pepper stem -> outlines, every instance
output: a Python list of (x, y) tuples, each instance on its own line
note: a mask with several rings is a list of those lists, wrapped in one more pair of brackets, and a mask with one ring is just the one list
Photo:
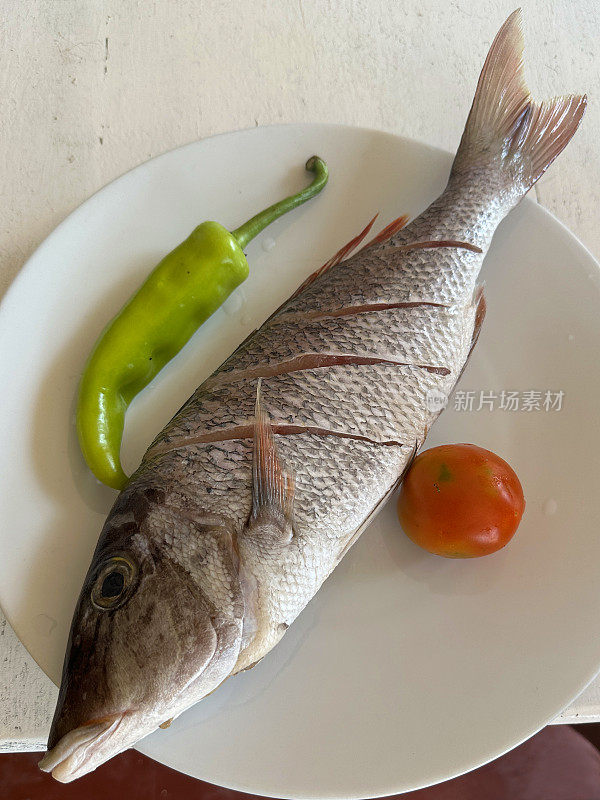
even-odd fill
[(284, 214), (304, 203), (319, 193), (328, 181), (328, 169), (326, 163), (319, 157), (314, 155), (305, 163), (306, 170), (315, 174), (313, 181), (303, 190), (280, 201), (263, 210), (232, 232), (233, 236), (237, 239), (242, 249), (261, 231), (270, 224)]

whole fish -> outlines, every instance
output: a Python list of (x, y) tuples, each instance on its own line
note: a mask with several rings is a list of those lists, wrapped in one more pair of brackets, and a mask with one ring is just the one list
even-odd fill
[(74, 614), (58, 702), (42, 767), (64, 782), (78, 778), (175, 717), (219, 686), (226, 678), (253, 666), (275, 646), (397, 485), (440, 409), (430, 398), (447, 398), (458, 380), (479, 332), (486, 305), (476, 280), (495, 229), (569, 142), (585, 110), (585, 97), (569, 96), (538, 104), (531, 99), (523, 78), (520, 13), (515, 11), (503, 25), (488, 54), (445, 192), (408, 226), (392, 225), (364, 249), (339, 262), (363, 237), (359, 237), (307, 281), (197, 391), (151, 445), (126, 489), (119, 495), (104, 526)]

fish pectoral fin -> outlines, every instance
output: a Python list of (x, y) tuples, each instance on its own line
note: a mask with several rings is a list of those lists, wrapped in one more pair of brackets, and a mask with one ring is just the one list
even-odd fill
[(261, 389), (262, 380), (258, 379), (254, 426), (254, 443), (252, 473), (252, 507), (248, 527), (261, 527), (265, 525), (279, 529), (288, 540), (292, 539), (293, 508), (295, 481), (292, 472), (285, 469), (282, 464), (276, 447), (269, 417), (262, 404)]

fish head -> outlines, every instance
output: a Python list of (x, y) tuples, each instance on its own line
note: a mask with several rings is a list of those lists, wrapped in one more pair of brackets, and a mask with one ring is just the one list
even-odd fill
[(46, 753), (39, 766), (62, 782), (72, 781), (124, 750), (216, 688), (231, 673), (240, 648), (243, 613), (236, 590), (235, 557), (227, 543), (227, 526), (215, 518), (187, 520), (178, 509), (169, 508), (161, 489), (135, 487), (121, 493), (106, 522), (81, 591), (72, 622), (57, 706)]

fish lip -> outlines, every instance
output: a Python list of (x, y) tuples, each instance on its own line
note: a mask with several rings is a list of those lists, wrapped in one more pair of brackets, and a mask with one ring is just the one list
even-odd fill
[(70, 731), (62, 737), (52, 749), (47, 751), (38, 765), (41, 770), (47, 772), (52, 772), (53, 777), (60, 782), (67, 783), (77, 778), (81, 768), (89, 758), (90, 751), (113, 735), (128, 712), (124, 711), (113, 714), (97, 719), (88, 721)]

